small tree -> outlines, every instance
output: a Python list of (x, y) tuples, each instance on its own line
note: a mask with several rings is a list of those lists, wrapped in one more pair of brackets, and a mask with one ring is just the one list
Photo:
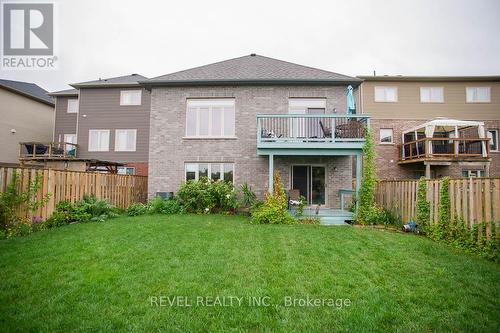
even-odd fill
[(372, 131), (369, 129), (365, 129), (365, 143), (363, 147), (363, 153), (364, 157), (361, 183), (361, 187), (357, 198), (358, 202), (356, 217), (357, 222), (361, 224), (368, 224), (374, 210), (375, 208), (375, 190), (377, 179), (375, 169), (375, 161), (374, 141)]
[(416, 221), (419, 226), (425, 233), (428, 229), (430, 216), (430, 205), (427, 199), (427, 183), (425, 177), (421, 177), (419, 180), (418, 185), (417, 197), (416, 208), (417, 209), (416, 214)]

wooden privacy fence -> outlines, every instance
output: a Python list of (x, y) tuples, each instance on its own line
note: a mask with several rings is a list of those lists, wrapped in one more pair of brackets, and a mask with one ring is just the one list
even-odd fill
[[(449, 186), (449, 192), (451, 211), (451, 217), (460, 217), (469, 227), (475, 224), (479, 224), (485, 222), (487, 226), (487, 233), (491, 232), (491, 223), (498, 223), (500, 220), (500, 178), (470, 178), (466, 179), (450, 179)], [(417, 190), (418, 184), (418, 180), (402, 180), (398, 181), (384, 180), (378, 182), (376, 189), (375, 201), (381, 206), (393, 211), (405, 222), (415, 218), (416, 212)], [(435, 224), (438, 220), (438, 214), (441, 184), (441, 180), (427, 180), (427, 199), (430, 204), (430, 222)]]
[(126, 208), (134, 202), (145, 202), (147, 198), (147, 177), (143, 176), (120, 175), (91, 172), (61, 171), (49, 169), (9, 168), (0, 168), (0, 192), (5, 192), (7, 185), (11, 183), (13, 174), (17, 172), (18, 178), (18, 190), (26, 190), (32, 180), (34, 180), (37, 174), (40, 175), (40, 187), (37, 193), (37, 198), (40, 199), (47, 194), (50, 194), (47, 204), (32, 215), (43, 217), (44, 219), (50, 216), (54, 210), (56, 204), (61, 201), (66, 201), (75, 202), (81, 200), (85, 194), (90, 195), (94, 195), (99, 199), (105, 200), (117, 207), (122, 208)]

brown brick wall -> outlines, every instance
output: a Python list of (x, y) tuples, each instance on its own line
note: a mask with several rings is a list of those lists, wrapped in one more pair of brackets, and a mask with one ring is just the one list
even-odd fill
[(143, 176), (147, 176), (148, 174), (148, 163), (146, 162), (135, 162), (131, 163), (126, 163), (125, 165), (128, 167), (134, 167), (135, 169), (135, 175)]

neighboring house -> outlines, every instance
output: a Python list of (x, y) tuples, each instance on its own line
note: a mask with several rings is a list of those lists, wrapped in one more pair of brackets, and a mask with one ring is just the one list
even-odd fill
[(384, 179), (393, 179), (416, 178), (426, 175), (431, 178), (446, 176), (458, 177), (479, 176), (500, 176), (499, 132), (500, 128), (500, 76), (476, 77), (421, 77), (399, 76), (358, 76), (364, 81), (360, 89), (361, 97), (360, 109), (363, 114), (369, 114), (376, 142), (377, 164), (378, 177)]
[(32, 83), (0, 79), (0, 113), (1, 117), (0, 122), (0, 164), (7, 165), (19, 165), (19, 156), (20, 142), (31, 141), (50, 141), (52, 137), (54, 113), (54, 103), (52, 98), (48, 96), (46, 91), (37, 85)]
[(78, 161), (85, 161), (87, 170), (90, 166), (89, 161), (94, 161), (105, 170), (107, 165), (113, 165), (112, 173), (116, 167), (119, 174), (126, 174), (147, 175), (148, 171), (149, 128), (150, 108), (150, 93), (138, 84), (138, 80), (146, 80), (146, 77), (136, 74), (131, 75), (72, 84), (75, 89), (61, 91), (50, 94), (56, 98), (56, 112), (54, 128), (54, 141), (77, 144), (76, 157), (68, 160), (74, 164)]
[(361, 156), (361, 149), (364, 141), (362, 128), (368, 121), (368, 117), (346, 117), (347, 100), (346, 96), (347, 86), (358, 87), (362, 80), (347, 76), (253, 54), (142, 81), (142, 85), (151, 91), (151, 109), (149, 159), (149, 193), (151, 197), (158, 192), (176, 192), (183, 181), (205, 177), (230, 181), (238, 185), (248, 183), (260, 197), (272, 187), (272, 170), (279, 170), (285, 187), (291, 193), (303, 195), (310, 205), (321, 205), (328, 208), (340, 208), (340, 191), (352, 189), (352, 156)]

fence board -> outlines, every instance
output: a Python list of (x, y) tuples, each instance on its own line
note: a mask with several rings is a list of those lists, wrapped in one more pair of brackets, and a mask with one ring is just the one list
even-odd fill
[[(50, 195), (46, 205), (38, 209), (33, 215), (39, 216), (45, 219), (51, 215), (57, 203), (64, 200), (76, 202), (82, 199), (84, 195), (96, 195), (97, 198), (102, 199), (119, 208), (126, 208), (135, 202), (145, 202), (147, 198), (147, 177), (142, 176), (122, 175), (69, 171), (59, 171), (48, 169), (42, 170), (38, 169), (20, 168), (2, 168), (0, 170), (0, 192), (5, 192), (12, 179), (13, 174), (17, 173), (19, 177), (18, 190), (26, 190), (31, 182), (32, 182), (38, 174), (40, 178), (40, 187), (35, 197), (40, 199), (50, 193)], [(19, 214), (29, 217), (33, 214), (25, 206)]]
[[(467, 179), (450, 179), (449, 187), (450, 201), (450, 214), (452, 218), (456, 217), (462, 219), (467, 226), (480, 225), (484, 223), (487, 238), (491, 238), (492, 234), (493, 226), (497, 226), (500, 221), (500, 178), (471, 178)], [(401, 181), (379, 181), (376, 188), (375, 197), (377, 204), (392, 211), (405, 222), (414, 219), (416, 214), (416, 203), (418, 191), (418, 180), (403, 180)], [(441, 180), (427, 180), (427, 199), (430, 205), (430, 223), (437, 223), (439, 215), (439, 197), (441, 186)]]

